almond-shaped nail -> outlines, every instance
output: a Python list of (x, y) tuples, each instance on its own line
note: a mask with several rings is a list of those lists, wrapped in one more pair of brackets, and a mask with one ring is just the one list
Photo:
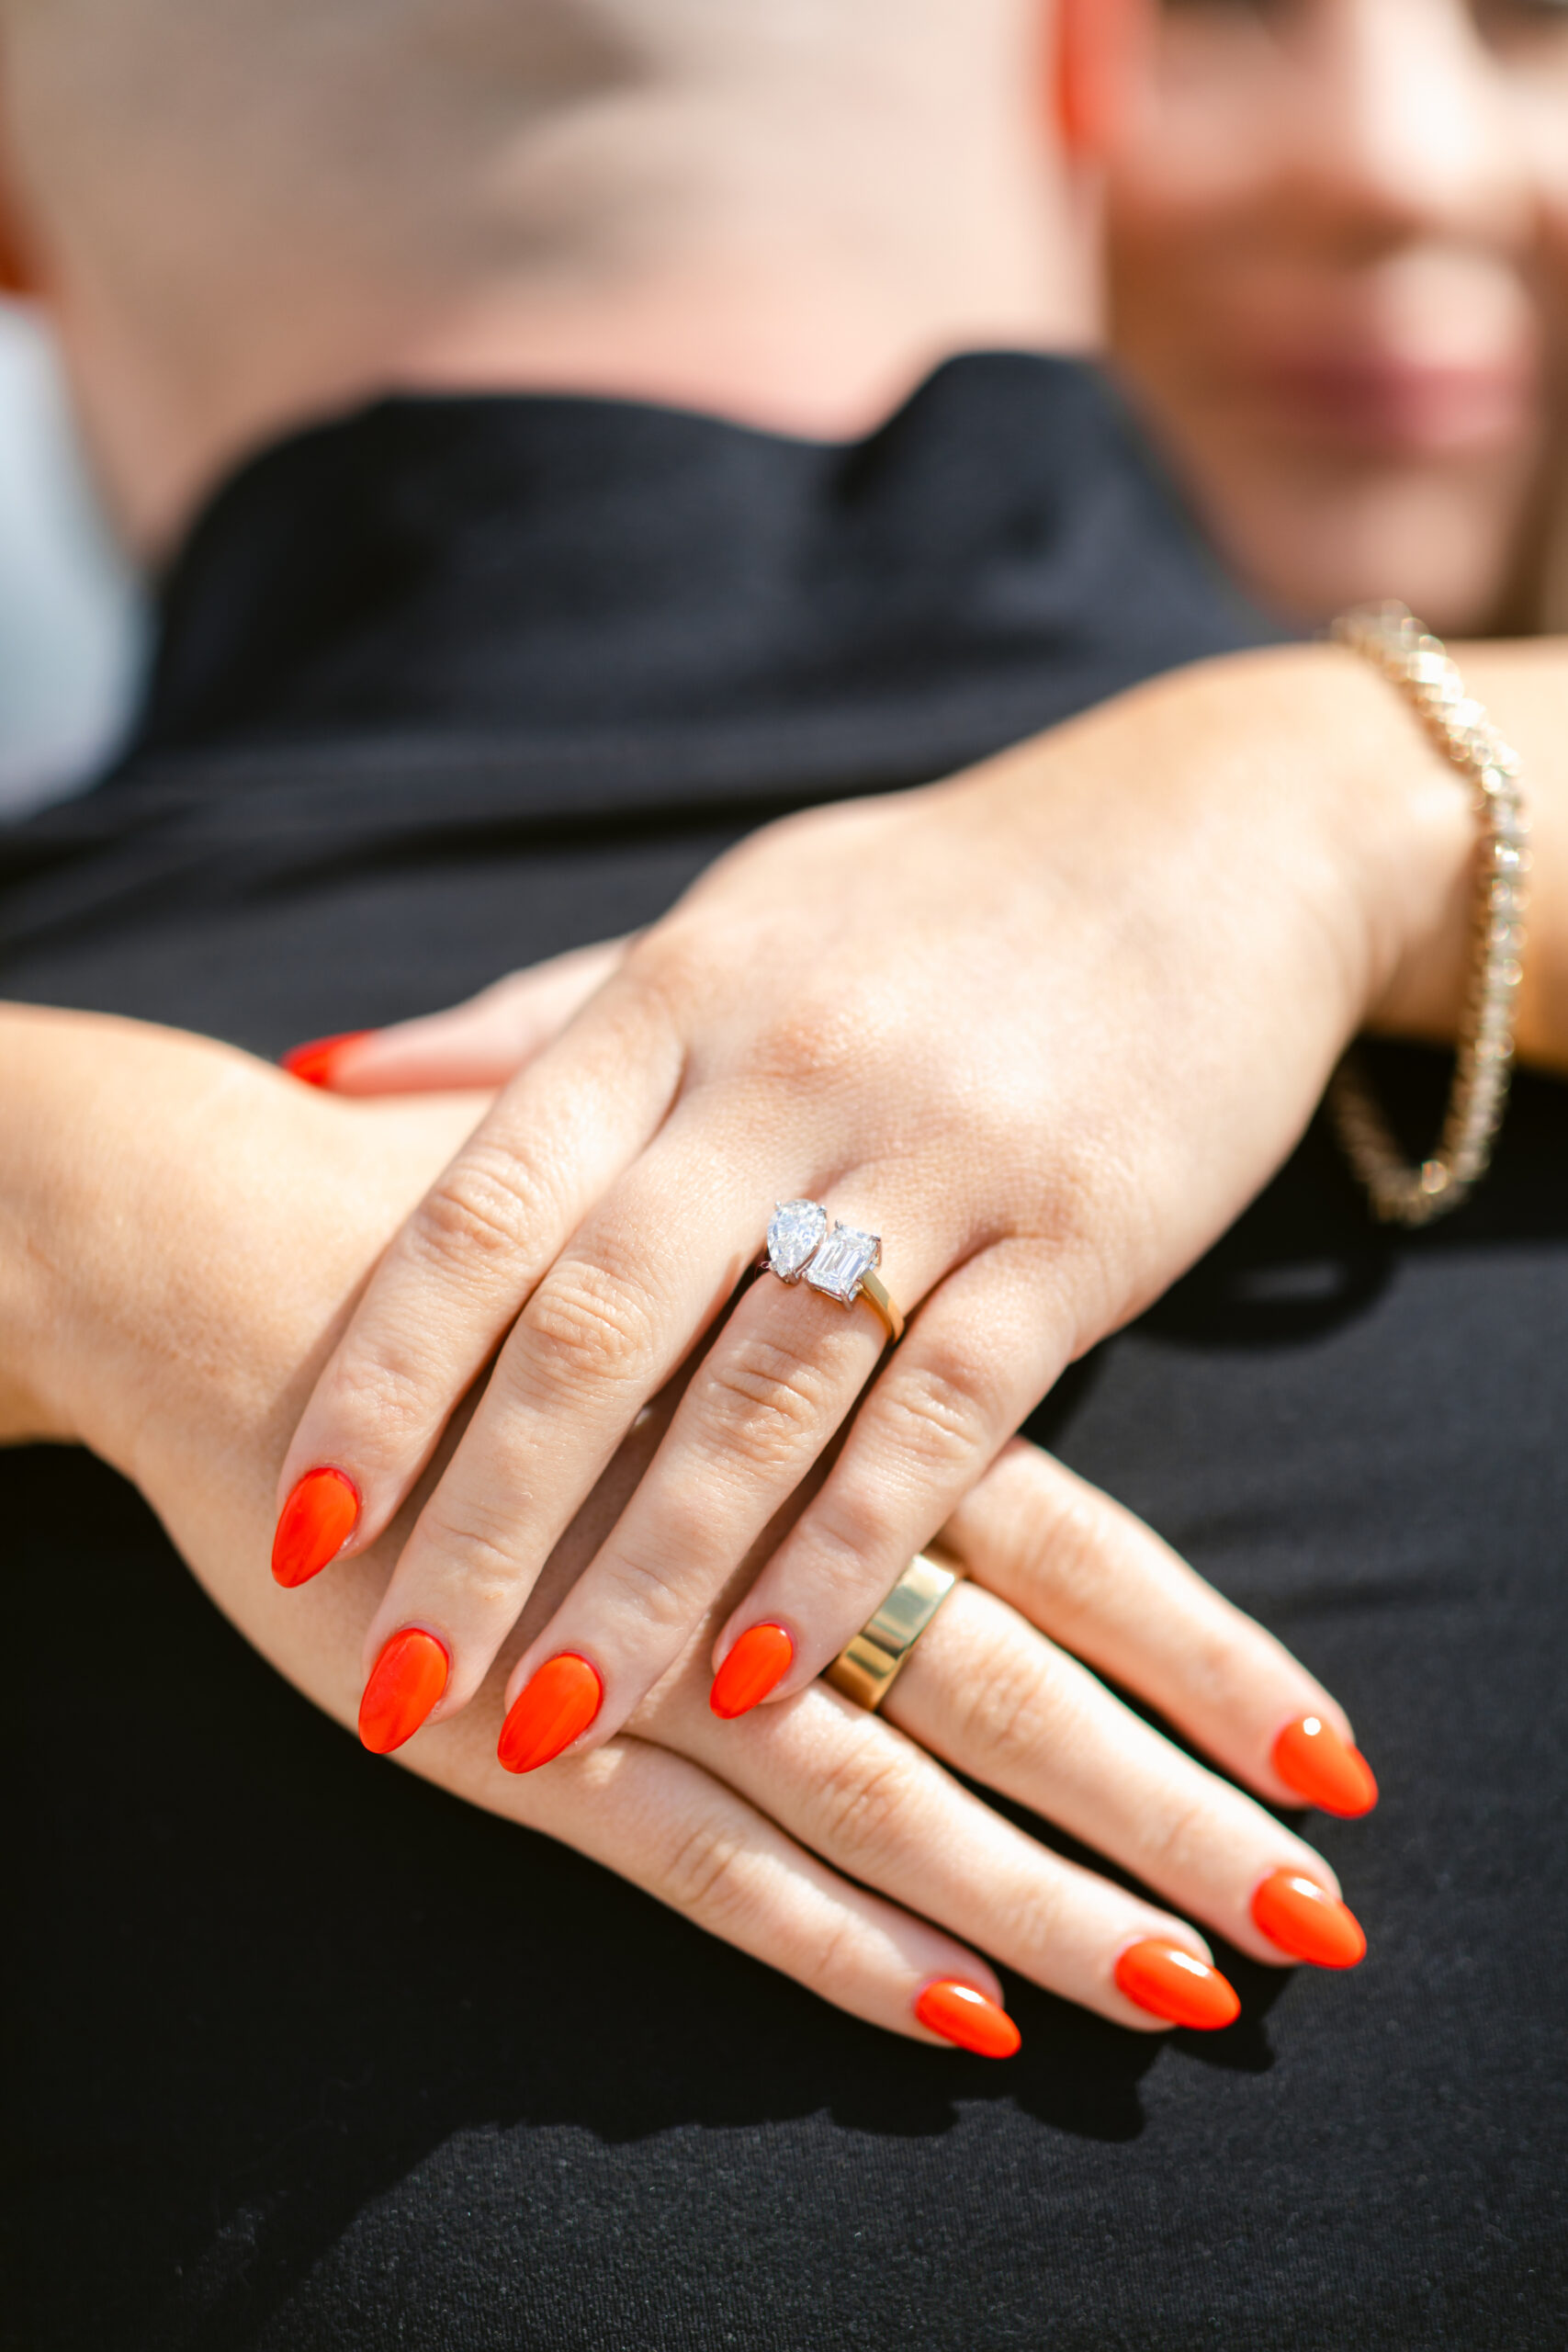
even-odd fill
[(556, 1758), (585, 1731), (596, 1717), (603, 1701), (603, 1684), (598, 1672), (587, 1659), (574, 1653), (562, 1653), (542, 1664), (525, 1687), (506, 1716), (498, 1745), (498, 1758), (506, 1770), (519, 1774), (537, 1770)]
[(972, 2053), (997, 2059), (1010, 2057), (1020, 2049), (1021, 2038), (1016, 2024), (1000, 2006), (968, 1985), (955, 1980), (938, 1980), (927, 1985), (915, 2002), (915, 2014), (921, 2025)]
[(1120, 1956), (1113, 1973), (1117, 1987), (1133, 2004), (1167, 2021), (1201, 2030), (1215, 2030), (1230, 2025), (1240, 2013), (1240, 2001), (1232, 1984), (1217, 1969), (1179, 1946), (1150, 1938), (1134, 1944)]
[(360, 1512), (360, 1497), (352, 1480), (336, 1468), (323, 1467), (309, 1471), (293, 1488), (280, 1514), (272, 1552), (272, 1575), (280, 1585), (292, 1589), (310, 1580), (332, 1561), (354, 1530)]
[(1328, 1969), (1349, 1969), (1359, 1964), (1367, 1949), (1365, 1934), (1348, 1907), (1308, 1877), (1281, 1870), (1265, 1879), (1255, 1893), (1251, 1906), (1254, 1922), (1266, 1937), (1294, 1958)]
[(1339, 1817), (1356, 1818), (1372, 1810), (1378, 1800), (1378, 1788), (1372, 1771), (1359, 1749), (1348, 1744), (1320, 1717), (1310, 1713), (1288, 1724), (1277, 1739), (1272, 1753), (1273, 1765), (1280, 1779), (1314, 1806)]
[(362, 1744), (374, 1754), (388, 1754), (400, 1747), (419, 1729), (443, 1694), (449, 1674), (450, 1657), (443, 1643), (420, 1629), (403, 1629), (392, 1635), (380, 1652), (363, 1694), (357, 1719)]
[(323, 1089), (331, 1088), (336, 1065), (345, 1051), (374, 1033), (367, 1029), (355, 1032), (342, 1033), (304, 1043), (292, 1048), (281, 1057), (279, 1065), (285, 1071), (309, 1085)]
[(786, 1630), (778, 1624), (763, 1623), (753, 1626), (741, 1634), (716, 1674), (710, 1692), (710, 1705), (714, 1713), (724, 1720), (734, 1720), (759, 1704), (786, 1674), (794, 1659), (794, 1642)]

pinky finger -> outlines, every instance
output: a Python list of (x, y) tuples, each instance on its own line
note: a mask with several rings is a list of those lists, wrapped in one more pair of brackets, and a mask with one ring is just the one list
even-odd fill
[(1016, 1440), (958, 1508), (944, 1532), (977, 1578), (1063, 1647), (1151, 1703), (1216, 1760), (1274, 1804), (1298, 1807), (1303, 1801), (1346, 1817), (1367, 1813), (1376, 1802), (1377, 1785), (1342, 1707), (1275, 1636), (1224, 1597), (1132, 1512), (1024, 1440)]
[[(695, 1764), (664, 1748), (623, 1735), (547, 1774), (509, 1781), (488, 1767), (467, 1791), (491, 1810), (557, 1838), (614, 1871), (705, 1930), (787, 1975), (840, 2008), (893, 2032), (993, 2057), (1010, 2056), (1021, 2044), (994, 1971), (968, 1947), (835, 1873), (731, 1789)], [(406, 1759), (414, 1770), (443, 1761), (441, 1745), (433, 1740)], [(453, 1742), (468, 1743), (470, 1727), (462, 1719), (449, 1726)], [(450, 1758), (440, 1777), (450, 1785)]]

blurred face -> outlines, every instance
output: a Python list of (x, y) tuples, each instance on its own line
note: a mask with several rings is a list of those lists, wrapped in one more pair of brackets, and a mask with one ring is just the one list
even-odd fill
[(1400, 594), (1437, 627), (1458, 631), (1508, 620), (1536, 561), (1553, 361), (1549, 227), (1568, 214), (1568, 0), (1165, 0), (1146, 79), (1114, 158), (1111, 216), (1113, 344), (1128, 379), (1223, 548), (1251, 584), (1289, 615), (1314, 620), (1368, 595)]

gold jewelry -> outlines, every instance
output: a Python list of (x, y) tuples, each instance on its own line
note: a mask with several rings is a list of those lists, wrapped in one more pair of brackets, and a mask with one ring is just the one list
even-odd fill
[(868, 1711), (877, 1710), (914, 1646), (962, 1577), (962, 1569), (944, 1566), (923, 1553), (914, 1558), (867, 1624), (825, 1670), (823, 1678), (843, 1695)]
[(903, 1335), (906, 1320), (876, 1272), (881, 1253), (880, 1237), (838, 1223), (829, 1234), (828, 1213), (818, 1202), (801, 1199), (777, 1204), (767, 1231), (766, 1265), (781, 1280), (791, 1286), (804, 1278), (815, 1289), (847, 1307), (863, 1298), (882, 1319), (891, 1342), (896, 1344)]
[(1479, 703), (1467, 695), (1461, 674), (1439, 639), (1427, 632), (1402, 604), (1391, 602), (1349, 612), (1333, 624), (1334, 638), (1371, 662), (1409, 696), (1432, 739), (1470, 781), (1478, 824), (1472, 976), (1456, 1049), (1455, 1074), (1438, 1150), (1417, 1169), (1405, 1163), (1357, 1056), (1348, 1053), (1331, 1081), (1327, 1101), (1339, 1139), (1378, 1220), (1418, 1227), (1458, 1206), (1486, 1172), (1509, 1091), (1529, 862), (1528, 819), (1517, 759)]
[(896, 1344), (902, 1339), (906, 1320), (875, 1270), (868, 1270), (861, 1277), (857, 1295), (874, 1308), (885, 1324), (890, 1343)]

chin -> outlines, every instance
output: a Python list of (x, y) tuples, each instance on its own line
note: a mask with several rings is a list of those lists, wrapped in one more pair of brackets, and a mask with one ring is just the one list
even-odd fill
[(1336, 487), (1321, 466), (1303, 467), (1296, 481), (1276, 481), (1265, 495), (1239, 499), (1222, 489), (1205, 502), (1213, 532), (1231, 561), (1266, 604), (1290, 620), (1319, 626), (1355, 604), (1398, 596), (1440, 634), (1483, 633), (1502, 607), (1517, 565), (1529, 519), (1524, 481), (1498, 481), (1495, 469), (1428, 466), (1357, 469)]

